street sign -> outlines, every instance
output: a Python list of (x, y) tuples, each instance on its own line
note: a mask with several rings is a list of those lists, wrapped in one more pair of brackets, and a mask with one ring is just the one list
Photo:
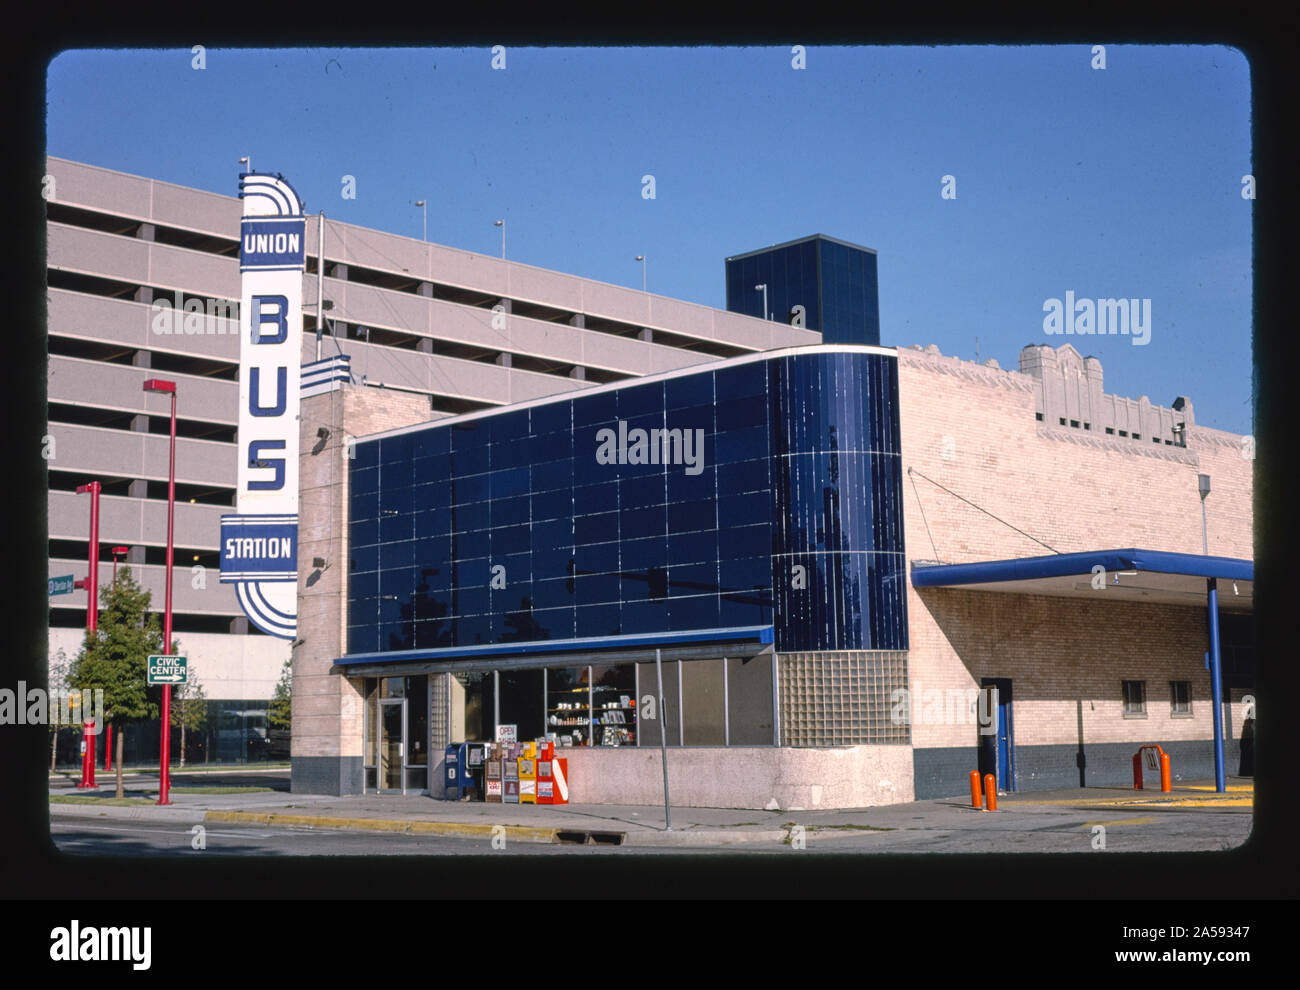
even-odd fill
[(48, 577), (48, 595), (52, 595), (68, 594), (74, 592), (75, 579), (73, 575), (64, 575), (66, 576)]
[(182, 684), (187, 682), (187, 658), (183, 656), (161, 655), (149, 655), (148, 660), (148, 670), (147, 683), (151, 685), (172, 684)]

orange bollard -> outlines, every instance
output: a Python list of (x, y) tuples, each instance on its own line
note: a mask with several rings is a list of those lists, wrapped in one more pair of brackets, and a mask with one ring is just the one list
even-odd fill
[(1142, 769), (1141, 758), (1141, 749), (1133, 757), (1133, 765), (1134, 789), (1143, 789)]
[(980, 779), (978, 771), (970, 771), (971, 804), (973, 808), (982, 810), (982, 803), (980, 789)]
[(997, 795), (996, 780), (993, 774), (986, 774), (984, 780), (986, 810), (991, 811), (997, 811)]
[(1172, 788), (1171, 783), (1171, 770), (1170, 759), (1167, 753), (1161, 750), (1160, 755), (1161, 790), (1166, 793), (1171, 792)]

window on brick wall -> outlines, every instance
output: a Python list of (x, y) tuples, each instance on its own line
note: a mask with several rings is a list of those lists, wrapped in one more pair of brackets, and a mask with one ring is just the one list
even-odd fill
[(1112, 436), (1115, 432), (1114, 428), (1110, 427), (1105, 427), (1105, 433)]
[(1078, 428), (1080, 425), (1079, 421), (1075, 420), (1070, 420), (1070, 426), (1073, 428)]
[(1129, 433), (1125, 430), (1120, 430), (1118, 434), (1122, 437), (1127, 437)]
[(1192, 716), (1191, 699), (1191, 681), (1170, 681), (1171, 699), (1171, 716), (1176, 717), (1188, 717)]
[(1041, 422), (1044, 418), (1043, 413), (1039, 412), (1035, 414), (1036, 416), (1036, 420)]
[(1145, 681), (1135, 680), (1122, 680), (1123, 708), (1124, 717), (1137, 717), (1146, 718), (1145, 697)]

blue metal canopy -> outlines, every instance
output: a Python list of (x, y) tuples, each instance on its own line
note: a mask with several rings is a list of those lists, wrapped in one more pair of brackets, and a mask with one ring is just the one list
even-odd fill
[(956, 564), (912, 564), (911, 577), (913, 586), (919, 588), (1036, 580), (1091, 575), (1098, 564), (1108, 573), (1131, 571), (1253, 582), (1253, 561), (1230, 558), (1132, 548), (1126, 548)]
[(725, 641), (729, 642), (752, 641), (765, 645), (773, 643), (773, 627), (769, 625), (676, 632), (634, 634), (602, 637), (502, 643), (433, 649), (421, 649), (350, 654), (336, 659), (335, 663), (342, 667), (359, 664), (398, 663), (409, 661), (437, 661), (504, 656), (514, 657), (552, 653), (571, 653), (636, 648), (646, 648)]

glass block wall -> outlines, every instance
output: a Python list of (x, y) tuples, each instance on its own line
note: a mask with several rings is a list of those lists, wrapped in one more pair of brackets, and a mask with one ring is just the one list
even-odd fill
[(778, 657), (779, 711), (781, 745), (795, 747), (910, 743), (910, 724), (905, 720), (895, 720), (894, 692), (908, 687), (906, 652), (867, 651), (839, 652), (786, 653)]

